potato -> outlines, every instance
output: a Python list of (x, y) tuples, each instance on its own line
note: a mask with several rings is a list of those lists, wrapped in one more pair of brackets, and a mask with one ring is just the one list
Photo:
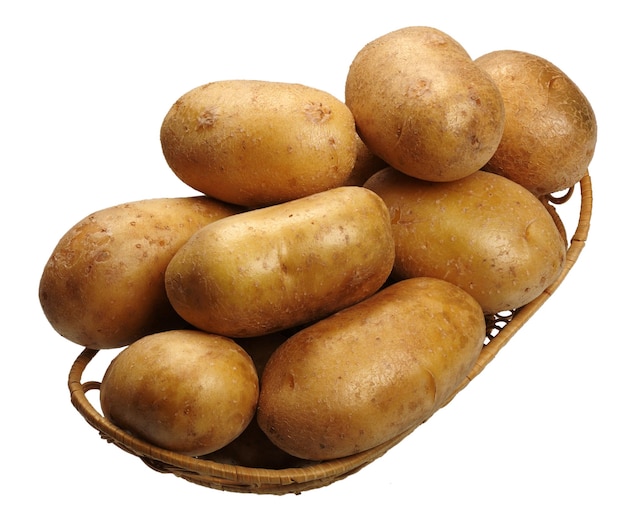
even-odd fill
[(505, 108), (505, 122), (503, 134), (497, 150), (483, 169), (500, 174), (517, 182), (538, 196), (563, 190), (576, 184), (586, 172), (594, 154), (597, 137), (597, 124), (594, 112), (588, 100), (575, 83), (562, 71), (544, 58), (525, 52), (508, 50), (490, 52), (476, 59), (475, 63), (493, 78), (501, 93)]
[(434, 28), (417, 26), (405, 28), (388, 33), (369, 43), (358, 52), (350, 67), (345, 84), (345, 102), (353, 113), (359, 134), (371, 151), (391, 166), (411, 176), (430, 181), (448, 181), (464, 177), (481, 168), (495, 152), (504, 129), (504, 110), (502, 98), (496, 86), (489, 76), (475, 64), (463, 47), (448, 35)]
[(236, 213), (239, 209), (201, 195), (200, 197), (162, 198), (131, 202), (97, 211), (78, 222), (59, 240), (43, 270), (39, 287), (40, 303), (45, 315), (55, 330), (70, 341), (94, 349), (114, 348), (127, 345), (145, 335), (170, 328), (185, 327), (184, 323), (172, 308), (165, 293), (164, 274), (168, 263), (180, 246), (195, 232), (210, 222)]
[(194, 330), (171, 330), (147, 336), (133, 343), (116, 356), (105, 372), (100, 388), (100, 401), (103, 415), (114, 424), (136, 436), (159, 447), (193, 456), (204, 455), (222, 448), (241, 434), (253, 419), (258, 399), (259, 385), (257, 372), (249, 355), (231, 339)]
[(393, 266), (394, 246), (388, 211), (382, 200), (371, 191), (359, 186), (344, 186), (285, 203), (249, 211), (211, 223), (191, 237), (172, 259), (164, 275), (167, 294), (175, 310), (188, 322), (199, 329), (231, 337), (254, 337), (294, 327), (323, 317), (363, 299), (378, 290), (386, 280)]
[(396, 279), (424, 276), (439, 278), (452, 282), (470, 293), (488, 314), (517, 308), (531, 301), (556, 279), (563, 269), (566, 255), (566, 245), (556, 224), (540, 200), (523, 187), (505, 177), (482, 171), (456, 181), (445, 183), (428, 182), (409, 177), (390, 167), (372, 176), (364, 185), (381, 196), (389, 208), (396, 247), (396, 257), (392, 276)]
[(262, 373), (268, 360), (273, 353), (291, 334), (291, 330), (287, 331), (282, 331), (259, 336), (238, 338), (236, 342), (249, 354), (253, 361), (258, 374)]
[(421, 423), (445, 403), (473, 367), (484, 343), (486, 330), (483, 314), (477, 302), (461, 289), (445, 281), (429, 278), (415, 278), (395, 283), (363, 301), (309, 326), (286, 340), (270, 358), (262, 375), (257, 416), (257, 423), (275, 445), (295, 456), (313, 460), (334, 459), (360, 452), (376, 446)]
[[(272, 443), (258, 425), (256, 420), (252, 419), (246, 429), (235, 439), (222, 448), (202, 457), (216, 462), (249, 467), (277, 469), (307, 465), (306, 462), (290, 455)], [(268, 360), (279, 345), (286, 340), (287, 336), (280, 333), (251, 338), (238, 339), (237, 343), (249, 354), (253, 361), (260, 377)]]
[(235, 439), (224, 447), (201, 458), (219, 463), (248, 467), (270, 469), (281, 469), (299, 467), (303, 467), (312, 463), (290, 455), (272, 443), (258, 425), (257, 421), (253, 419), (245, 430)]
[(378, 171), (387, 167), (387, 164), (381, 159), (372, 153), (359, 136), (357, 134), (357, 151), (355, 165), (348, 179), (345, 181), (344, 185), (353, 185), (362, 186), (369, 177)]
[(354, 118), (345, 104), (328, 93), (305, 85), (253, 80), (214, 81), (185, 93), (171, 108), (162, 122), (160, 137), (165, 158), (172, 170), (183, 182), (205, 194), (232, 203), (249, 207), (260, 207), (299, 198), (342, 185), (352, 171), (356, 158), (356, 139)]

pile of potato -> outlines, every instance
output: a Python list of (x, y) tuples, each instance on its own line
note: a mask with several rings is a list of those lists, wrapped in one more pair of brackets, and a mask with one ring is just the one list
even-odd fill
[(546, 195), (569, 188), (582, 179), (593, 156), (597, 135), (595, 115), (583, 93), (563, 72), (543, 58), (518, 51), (495, 51), (474, 60), (451, 36), (431, 27), (407, 27), (382, 36), (364, 46), (350, 65), (345, 84), (345, 102), (310, 86), (251, 80), (218, 81), (197, 87), (178, 98), (164, 118), (160, 134), (164, 157), (174, 174), (198, 192), (198, 196), (135, 201), (96, 211), (76, 224), (60, 239), (42, 273), (39, 295), (43, 312), (55, 330), (70, 341), (91, 349), (121, 349), (104, 374), (100, 389), (101, 412), (113, 423), (148, 442), (181, 453), (245, 465), (271, 467), (297, 460), (330, 460), (369, 449), (424, 421), (445, 402), (471, 370), (485, 342), (486, 316), (527, 305), (555, 280), (563, 270), (568, 242), (556, 215), (546, 207)]

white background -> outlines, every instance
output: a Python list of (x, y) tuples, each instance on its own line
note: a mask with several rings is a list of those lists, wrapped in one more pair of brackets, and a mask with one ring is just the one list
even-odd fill
[[(386, 516), (514, 518), (593, 517), (626, 518), (624, 426), (625, 331), (623, 324), (623, 258), (618, 249), (623, 239), (624, 149), (623, 30), (616, 3), (522, 2), (409, 2), (390, 0), (374, 3), (306, 2), (108, 1), (5, 1), (0, 9), (2, 211), (1, 293), (3, 340), (1, 388), (2, 516), (16, 518), (61, 515), (68, 517), (246, 517)], [(539, 54), (556, 64), (576, 82), (595, 107), (600, 137), (590, 170), (594, 184), (594, 208), (590, 235), (584, 253), (562, 286), (476, 380), (449, 405), (388, 454), (346, 480), (296, 496), (261, 496), (216, 491), (152, 471), (137, 459), (104, 442), (71, 406), (66, 381), (69, 368), (81, 348), (56, 335), (40, 311), (37, 292), (42, 267), (62, 233), (92, 211), (130, 200), (195, 194), (172, 174), (161, 155), (159, 126), (170, 105), (187, 90), (212, 80), (240, 78), (299, 82), (323, 89), (342, 99), (344, 80), (352, 58), (364, 44), (385, 33), (409, 25), (433, 25), (457, 39), (473, 57), (507, 47)]]

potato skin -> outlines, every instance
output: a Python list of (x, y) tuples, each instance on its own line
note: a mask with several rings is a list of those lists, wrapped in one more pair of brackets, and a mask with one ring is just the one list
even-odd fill
[(414, 278), (395, 283), (363, 301), (311, 325), (286, 340), (270, 358), (262, 375), (257, 420), (260, 427), (276, 446), (297, 457), (314, 460), (335, 459), (374, 447), (423, 422), (447, 400), (473, 367), (484, 343), (486, 329), (482, 311), (477, 302), (461, 289), (445, 281), (429, 278)]
[(354, 118), (345, 104), (326, 92), (299, 84), (249, 80), (230, 80), (210, 83), (193, 89), (180, 97), (165, 116), (160, 135), (164, 156), (174, 173), (185, 183), (205, 194), (232, 203), (248, 207), (260, 207), (288, 201), (342, 185), (354, 167), (357, 152)]
[(499, 91), (490, 77), (476, 65), (461, 45), (448, 35), (434, 28), (417, 26), (400, 29), (375, 39), (360, 50), (350, 66), (345, 85), (345, 102), (353, 113), (359, 134), (368, 147), (385, 162), (408, 175), (431, 181), (448, 181), (464, 177), (481, 168), (495, 152), (504, 128), (504, 107)]
[(574, 82), (561, 70), (544, 58), (522, 51), (502, 50), (489, 53), (476, 59), (475, 63), (493, 78), (501, 93), (505, 108), (505, 124), (502, 138), (497, 150), (483, 169), (500, 174), (522, 185), (538, 196), (544, 195), (569, 188), (578, 182), (586, 172), (594, 154), (597, 137), (597, 124), (594, 112), (587, 98)]
[(70, 341), (94, 349), (105, 349), (125, 346), (145, 335), (170, 328), (185, 327), (184, 323), (171, 307), (165, 291), (164, 274), (168, 263), (178, 249), (189, 237), (203, 226), (213, 221), (237, 213), (240, 209), (203, 196), (198, 197), (162, 198), (130, 202), (97, 211), (78, 222), (60, 239), (43, 269), (39, 287), (39, 299), (45, 315), (55, 330)]
[(383, 160), (373, 154), (357, 134), (357, 149), (355, 165), (344, 185), (353, 185), (362, 186), (369, 177), (378, 171), (388, 166)]
[(177, 452), (194, 456), (204, 455), (222, 448), (239, 436), (253, 419), (257, 403), (259, 389), (258, 376), (252, 360), (245, 351), (231, 339), (194, 330), (170, 330), (141, 338), (120, 352), (105, 371), (100, 388), (100, 400), (103, 413), (112, 423), (157, 446)]
[[(224, 447), (205, 456), (203, 458), (222, 463), (251, 467), (278, 469), (307, 465), (306, 461), (293, 457), (273, 444), (259, 427), (256, 419), (252, 419), (247, 428), (235, 439)], [(251, 357), (260, 377), (267, 362), (273, 353), (287, 338), (287, 334), (277, 333), (259, 337), (240, 339), (236, 341)]]
[(394, 245), (387, 208), (381, 199), (369, 190), (358, 186), (344, 186), (274, 206), (248, 211), (208, 225), (194, 235), (176, 254), (166, 270), (165, 281), (168, 296), (173, 306), (182, 317), (197, 328), (231, 337), (252, 337), (290, 328), (318, 319), (371, 295), (385, 282), (393, 265)]
[(482, 171), (456, 181), (445, 183), (434, 183), (411, 178), (391, 168), (386, 168), (369, 179), (364, 186), (380, 195), (389, 208), (396, 247), (396, 257), (392, 275), (395, 280), (426, 275), (447, 280), (461, 287), (473, 296), (488, 314), (517, 308), (531, 301), (555, 280), (563, 269), (566, 256), (566, 243), (554, 220), (541, 201), (520, 185), (502, 176)]

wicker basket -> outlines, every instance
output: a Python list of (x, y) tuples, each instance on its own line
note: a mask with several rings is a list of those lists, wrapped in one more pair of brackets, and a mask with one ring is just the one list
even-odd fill
[[(275, 494), (300, 493), (306, 490), (322, 487), (356, 472), (379, 457), (411, 433), (416, 426), (393, 439), (367, 451), (340, 459), (270, 469), (239, 466), (183, 455), (159, 448), (134, 437), (111, 423), (92, 406), (86, 395), (88, 391), (100, 388), (100, 382), (80, 382), (86, 367), (99, 351), (85, 348), (74, 363), (69, 374), (68, 382), (72, 403), (89, 424), (99, 431), (102, 438), (138, 457), (154, 470), (175, 475), (200, 485), (222, 490), (263, 494)], [(587, 238), (592, 208), (592, 190), (590, 177), (588, 173), (579, 181), (580, 193), (580, 212), (577, 226), (569, 244), (566, 264), (561, 276), (534, 301), (514, 311), (487, 317), (487, 333), (483, 350), (472, 371), (444, 405), (450, 402), (473, 378), (477, 376), (514, 335), (556, 290), (577, 260)], [(548, 197), (544, 200), (554, 211), (554, 206), (570, 201), (575, 186), (560, 198)]]

